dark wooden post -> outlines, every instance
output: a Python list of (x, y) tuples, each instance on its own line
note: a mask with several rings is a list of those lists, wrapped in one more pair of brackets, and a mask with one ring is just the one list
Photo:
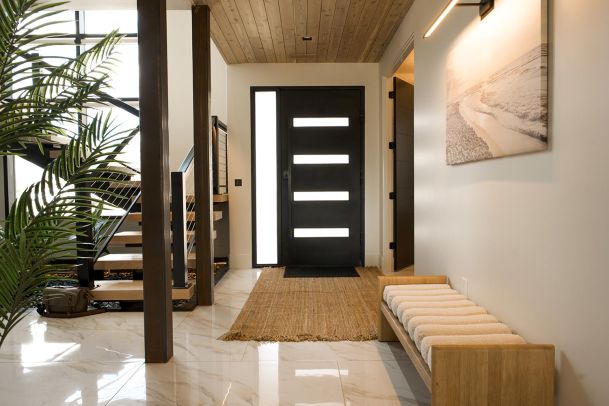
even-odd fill
[(198, 305), (210, 305), (214, 303), (213, 243), (212, 194), (211, 165), (210, 102), (211, 80), (210, 47), (210, 11), (207, 5), (195, 5), (192, 9), (193, 86), (194, 132), (194, 165), (196, 213), (196, 264)]
[(172, 216), (171, 220), (172, 224), (172, 243), (173, 285), (174, 288), (186, 288), (188, 284), (187, 240), (186, 225), (186, 202), (184, 190), (184, 171), (171, 172), (171, 183), (172, 199), (171, 197)]
[(170, 223), (169, 144), (167, 122), (168, 111), (167, 96), (168, 91), (167, 70), (166, 0), (138, 0), (138, 38), (140, 83), (141, 168), (143, 256), (144, 291), (145, 348), (146, 363), (161, 363), (169, 361), (173, 355), (172, 296), (171, 282)]

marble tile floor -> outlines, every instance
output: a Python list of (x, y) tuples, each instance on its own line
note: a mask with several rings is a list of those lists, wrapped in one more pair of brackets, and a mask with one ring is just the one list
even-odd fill
[(214, 307), (201, 307), (191, 312), (177, 312), (173, 314), (174, 332), (174, 358), (168, 364), (144, 364), (143, 313), (108, 313), (77, 319), (43, 319), (33, 312), (13, 331), (0, 351), (0, 406), (59, 405), (266, 405), (430, 405), (430, 395), (400, 345), (375, 342), (314, 342), (292, 343), (225, 342), (217, 340), (232, 324), (245, 302), (259, 275), (260, 270), (231, 270), (217, 287)]

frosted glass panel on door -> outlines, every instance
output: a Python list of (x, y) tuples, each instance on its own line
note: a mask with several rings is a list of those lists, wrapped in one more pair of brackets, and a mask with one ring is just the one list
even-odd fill
[(255, 166), (256, 182), (256, 260), (257, 264), (274, 264), (278, 263), (277, 206), (277, 130), (276, 126), (277, 118), (277, 101), (276, 92), (272, 91), (255, 92), (255, 138), (256, 162)]
[(294, 238), (345, 238), (349, 237), (349, 228), (294, 228)]
[(293, 118), (293, 126), (296, 127), (349, 127), (349, 117), (309, 117), (307, 118)]
[(294, 201), (349, 201), (349, 191), (330, 191), (328, 192), (294, 192)]
[(295, 165), (318, 164), (349, 164), (349, 155), (346, 154), (342, 155), (293, 155), (293, 162)]

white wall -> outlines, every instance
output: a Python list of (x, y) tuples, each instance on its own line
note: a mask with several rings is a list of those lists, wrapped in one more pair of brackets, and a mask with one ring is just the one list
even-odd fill
[(228, 67), (217, 47), (212, 40), (211, 45), (211, 72), (212, 80), (211, 103), (211, 116), (218, 116), (219, 119), (226, 124), (228, 117), (227, 84), (228, 82)]
[[(170, 166), (172, 170), (177, 169), (184, 158), (193, 145), (193, 95), (192, 88), (193, 80), (192, 57), (192, 23), (190, 10), (167, 10), (167, 30), (168, 76), (168, 121), (170, 141)], [(211, 115), (217, 115), (221, 121), (226, 122), (227, 118), (227, 66), (212, 40), (211, 45), (211, 72), (212, 80), (211, 103)]]
[[(249, 64), (245, 65), (229, 65), (228, 70), (228, 116), (229, 138), (229, 181), (231, 232), (231, 268), (247, 268), (252, 266), (251, 201), (251, 140), (250, 117), (250, 86), (329, 86), (350, 85), (365, 86), (366, 97), (365, 104), (366, 113), (365, 122), (365, 225), (366, 231), (365, 248), (366, 265), (377, 265), (379, 260), (380, 212), (378, 197), (380, 193), (379, 120), (379, 100), (380, 96), (378, 64)], [(243, 187), (234, 187), (234, 178), (243, 178)]]
[(414, 34), (416, 56), (415, 137), (416, 266), (418, 274), (447, 274), (458, 288), (462, 276), (468, 279), (470, 296), (506, 322), (531, 342), (556, 344), (559, 404), (567, 406), (604, 405), (609, 397), (607, 378), (609, 374), (609, 294), (609, 200), (608, 161), (609, 50), (606, 41), (609, 36), (609, 1), (589, 0), (584, 3), (562, 0), (551, 0), (550, 60), (551, 64), (551, 150), (546, 152), (450, 167), (445, 165), (445, 59), (455, 37), (471, 23), (478, 24), (474, 10), (456, 9), (430, 40), (422, 40), (423, 31), (445, 4), (446, 0), (417, 0), (395, 36), (381, 62), (381, 73), (388, 78), (409, 38)]

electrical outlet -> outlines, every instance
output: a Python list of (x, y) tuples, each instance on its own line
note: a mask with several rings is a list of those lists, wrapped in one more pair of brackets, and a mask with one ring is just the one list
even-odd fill
[(462, 277), (461, 280), (461, 292), (465, 297), (469, 297), (468, 292), (468, 279), (464, 277)]

